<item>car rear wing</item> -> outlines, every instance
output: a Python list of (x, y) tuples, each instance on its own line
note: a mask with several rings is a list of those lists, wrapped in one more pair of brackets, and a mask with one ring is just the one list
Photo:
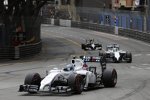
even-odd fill
[(107, 64), (106, 60), (106, 57), (102, 56), (94, 57), (96, 56), (80, 56), (81, 59), (85, 62), (95, 62), (100, 63), (101, 67), (102, 65), (102, 70), (106, 68), (106, 62)]
[(101, 61), (101, 57), (89, 56), (80, 56), (81, 59), (85, 62), (100, 62)]

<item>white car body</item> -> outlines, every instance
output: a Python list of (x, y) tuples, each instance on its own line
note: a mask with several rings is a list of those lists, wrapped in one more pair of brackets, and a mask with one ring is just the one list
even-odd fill
[[(100, 87), (98, 86), (103, 85), (106, 87), (113, 87), (116, 85), (117, 81), (117, 73), (115, 69), (107, 69), (106, 66), (101, 58), (97, 57), (86, 57), (83, 59), (79, 59), (73, 58), (70, 65), (69, 63), (67, 66), (67, 67), (61, 69), (55, 68), (54, 68), (48, 72), (46, 76), (42, 79), (38, 73), (32, 73), (27, 75), (25, 79), (24, 84), (19, 86), (19, 92), (22, 92), (37, 93), (38, 91), (43, 92), (50, 92), (54, 93), (58, 92), (58, 93), (62, 92), (63, 93), (74, 92), (80, 94), (84, 90), (82, 89), (87, 89), (91, 87)], [(101, 73), (97, 73), (98, 68), (97, 70), (96, 66), (92, 66), (88, 67), (86, 63), (87, 62), (100, 62), (101, 65), (100, 70), (101, 68)]]
[[(87, 88), (89, 83), (93, 84), (96, 83), (96, 78), (95, 74), (90, 71), (86, 70), (83, 68), (84, 62), (82, 59), (71, 59), (74, 60), (73, 66), (74, 64), (74, 68), (73, 72), (79, 74), (83, 76), (85, 76), (86, 79), (85, 86), (83, 87)], [(70, 71), (65, 71), (62, 69), (55, 68), (51, 70), (50, 70), (48, 74), (41, 82), (40, 91), (43, 91), (45, 87), (49, 85), (50, 83), (51, 85), (51, 83), (55, 77), (57, 75), (61, 73), (63, 73), (63, 75), (66, 74), (66, 77), (69, 72), (70, 74)]]
[(121, 54), (125, 53), (123, 54), (127, 53), (125, 52), (127, 51), (119, 50), (119, 48), (111, 48), (110, 50), (109, 48), (107, 52), (106, 50), (106, 54), (113, 54), (111, 55), (115, 57), (117, 61), (119, 61)]
[[(104, 54), (106, 59), (107, 61), (120, 62), (124, 61), (128, 63), (131, 63), (132, 61), (132, 54), (130, 52), (121, 50), (120, 49), (118, 44), (109, 44), (111, 45), (107, 45), (106, 50)], [(99, 54), (100, 56), (103, 55), (102, 53)]]

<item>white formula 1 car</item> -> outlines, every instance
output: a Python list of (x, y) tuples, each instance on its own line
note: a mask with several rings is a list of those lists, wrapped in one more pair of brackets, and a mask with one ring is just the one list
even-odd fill
[[(115, 86), (117, 82), (117, 73), (115, 69), (107, 69), (106, 67), (106, 63), (101, 61), (100, 59), (99, 61), (93, 57), (84, 57), (83, 59), (77, 58), (72, 59), (72, 60), (71, 64), (68, 64), (65, 68), (61, 69), (55, 68), (49, 71), (49, 73), (42, 79), (38, 73), (36, 73), (28, 74), (26, 77), (23, 85), (20, 85), (19, 92), (23, 92), (34, 93), (41, 92), (58, 93), (74, 93), (81, 94), (83, 90), (83, 89), (87, 89), (91, 87), (96, 87), (102, 85), (103, 85), (106, 87), (115, 87)], [(93, 63), (94, 59), (97, 62), (101, 62), (101, 72), (97, 72), (97, 68), (96, 66), (92, 66), (88, 67), (86, 63), (85, 65), (86, 60), (88, 62), (92, 61)]]
[(86, 40), (86, 43), (82, 44), (81, 43), (81, 48), (84, 50), (101, 50), (102, 48), (102, 44), (96, 43), (95, 44), (94, 39), (89, 39), (91, 40)]
[(27, 75), (26, 76), (24, 82), (24, 84), (19, 86), (19, 92), (27, 92), (31, 94), (40, 93), (40, 92), (49, 93), (67, 93), (71, 94), (69, 93), (81, 94), (83, 90), (84, 83), (83, 78), (82, 76), (73, 71), (72, 67), (69, 64), (66, 68), (62, 69), (55, 68), (49, 71), (47, 75), (43, 78), (41, 78), (41, 76), (37, 73), (31, 73)]
[(111, 45), (107, 45), (106, 50), (106, 52), (104, 53), (99, 53), (99, 56), (105, 56), (107, 61), (111, 61), (110, 60), (114, 62), (119, 62), (126, 61), (127, 63), (131, 63), (132, 61), (132, 54), (129, 52), (121, 50), (120, 49), (118, 44), (109, 44)]

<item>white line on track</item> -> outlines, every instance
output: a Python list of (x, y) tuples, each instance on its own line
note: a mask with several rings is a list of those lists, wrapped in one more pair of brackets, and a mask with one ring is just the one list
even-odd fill
[(58, 64), (62, 66), (68, 64), (66, 63), (61, 63), (63, 64)]
[(150, 54), (147, 54), (147, 56), (150, 56)]
[(96, 32), (92, 32), (91, 34), (98, 35), (98, 36), (102, 36), (116, 40), (120, 40), (124, 39), (128, 40), (130, 38), (124, 37), (122, 37), (117, 35), (107, 34), (109, 33), (98, 32), (94, 31)]
[[(66, 34), (64, 33), (59, 33), (66, 36), (74, 37), (73, 36), (73, 35)], [(80, 37), (75, 37), (81, 40), (86, 40), (84, 38)]]
[(0, 64), (0, 67), (12, 65), (13, 64)]
[[(54, 35), (54, 36), (65, 39), (66, 40), (80, 47), (82, 47), (80, 46), (82, 45), (77, 42), (70, 39), (66, 38), (62, 36), (60, 36)], [(73, 35), (68, 35), (64, 33), (60, 33), (66, 36), (70, 36), (73, 37)], [(86, 54), (85, 50), (83, 53)], [(85, 40), (83, 37), (82, 40)], [(44, 31), (48, 31), (50, 30), (46, 30)], [(80, 37), (80, 39), (81, 39), (81, 38)]]
[(141, 69), (139, 70), (143, 69), (146, 70), (150, 70), (150, 64), (142, 64), (139, 66), (130, 66), (130, 68), (135, 69)]
[(142, 69), (142, 68), (135, 66), (130, 66), (130, 68), (135, 69)]
[(53, 67), (62, 66), (66, 65), (68, 63), (64, 63), (60, 64), (56, 64), (47, 66), (47, 68)]
[(150, 44), (143, 42), (139, 40), (133, 39), (131, 37), (132, 40), (138, 42), (142, 44), (150, 47)]
[(134, 54), (133, 56), (138, 57), (136, 56), (141, 56), (143, 54)]
[(150, 66), (150, 64), (140, 64), (143, 66)]

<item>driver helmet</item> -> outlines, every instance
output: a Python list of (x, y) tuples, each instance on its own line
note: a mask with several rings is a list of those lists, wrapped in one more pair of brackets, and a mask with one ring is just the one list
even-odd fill
[(66, 71), (74, 71), (74, 65), (72, 64), (68, 64), (66, 68), (63, 69)]

